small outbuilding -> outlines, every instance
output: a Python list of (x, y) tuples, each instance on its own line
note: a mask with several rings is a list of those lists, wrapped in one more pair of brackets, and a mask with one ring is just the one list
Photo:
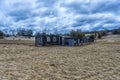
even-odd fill
[(41, 34), (37, 34), (35, 37), (35, 46), (39, 46), (50, 45), (58, 45), (59, 37), (60, 36), (55, 35), (51, 35)]
[(75, 45), (74, 41), (75, 42), (74, 38), (70, 36), (59, 36), (59, 44), (63, 46), (74, 46)]
[(74, 38), (70, 36), (66, 36), (54, 35), (38, 34), (35, 36), (35, 46), (39, 46), (50, 45), (56, 45), (69, 46), (74, 46)]
[(42, 34), (37, 34), (35, 37), (35, 46), (39, 46), (50, 45), (56, 45), (69, 46), (73, 46), (77, 45), (86, 44), (90, 43), (91, 40), (90, 39), (88, 36), (81, 39), (78, 39), (74, 38), (71, 36), (58, 35), (54, 35), (50, 34), (52, 35)]

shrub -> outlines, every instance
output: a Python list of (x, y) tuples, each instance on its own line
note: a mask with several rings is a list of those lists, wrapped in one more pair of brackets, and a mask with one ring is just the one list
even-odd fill
[(0, 33), (0, 39), (3, 39), (4, 34), (1, 30)]
[(85, 35), (85, 33), (79, 31), (75, 31), (73, 29), (70, 33), (71, 36), (75, 38), (80, 38), (80, 39), (84, 37)]
[(83, 39), (82, 38), (86, 35), (84, 33), (79, 33), (77, 34), (77, 38)]
[(95, 35), (90, 35), (90, 42), (94, 42), (95, 38)]
[(113, 29), (112, 34), (120, 34), (120, 28), (114, 30)]
[(99, 32), (98, 34), (98, 38), (101, 39), (102, 37), (102, 36)]

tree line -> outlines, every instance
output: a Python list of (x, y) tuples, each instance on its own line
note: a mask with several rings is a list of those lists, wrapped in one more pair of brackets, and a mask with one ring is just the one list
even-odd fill
[[(111, 32), (113, 34), (120, 34), (120, 28), (117, 29), (109, 30), (106, 30), (97, 31), (87, 32), (82, 32), (81, 29), (73, 30), (72, 30), (67, 34), (61, 34), (63, 35), (67, 35), (71, 36), (75, 38), (80, 38), (80, 39), (84, 37), (86, 33), (87, 34), (91, 34), (90, 37), (92, 39), (94, 39), (97, 35), (99, 39), (103, 38), (101, 37), (107, 35), (108, 32)], [(11, 32), (11, 34), (9, 33), (10, 34), (3, 32), (1, 29), (0, 32), (0, 38), (2, 38), (12, 36), (21, 36), (28, 37), (29, 38), (34, 36), (33, 31), (32, 29), (17, 29), (16, 31), (14, 30), (9, 31)], [(54, 31), (54, 33), (52, 34), (59, 35), (59, 33), (57, 28), (53, 29)], [(41, 33), (47, 34), (48, 30), (46, 29), (44, 29)], [(96, 34), (94, 35), (90, 33), (92, 33)]]
[(30, 29), (19, 29), (15, 30), (10, 30), (10, 32), (8, 33), (6, 33), (1, 30), (0, 31), (0, 38), (14, 36), (15, 37), (20, 36), (29, 37), (27, 38), (33, 37), (33, 31)]

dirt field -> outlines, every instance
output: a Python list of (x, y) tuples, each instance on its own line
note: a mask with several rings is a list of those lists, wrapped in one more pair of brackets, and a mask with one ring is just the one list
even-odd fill
[[(120, 36), (118, 39), (118, 36), (116, 40), (116, 38), (109, 39), (111, 38), (105, 38), (101, 40), (98, 40), (96, 43), (84, 46), (78, 47), (65, 47), (61, 46), (37, 47), (21, 44), (0, 44), (0, 80), (120, 80)], [(5, 41), (4, 39), (3, 43)]]

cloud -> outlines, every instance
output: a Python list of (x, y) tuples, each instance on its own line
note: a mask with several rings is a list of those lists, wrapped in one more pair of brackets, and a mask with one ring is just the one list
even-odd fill
[(48, 29), (51, 31), (55, 28), (57, 27), (60, 32), (67, 32), (72, 29), (81, 29), (85, 31), (95, 30), (106, 29), (110, 29), (120, 27), (120, 4), (119, 0), (91, 0), (93, 1), (89, 0), (11, 0), (1, 0), (0, 3), (0, 29), (4, 30), (22, 28), (31, 29), (35, 31), (40, 31), (44, 29)]

